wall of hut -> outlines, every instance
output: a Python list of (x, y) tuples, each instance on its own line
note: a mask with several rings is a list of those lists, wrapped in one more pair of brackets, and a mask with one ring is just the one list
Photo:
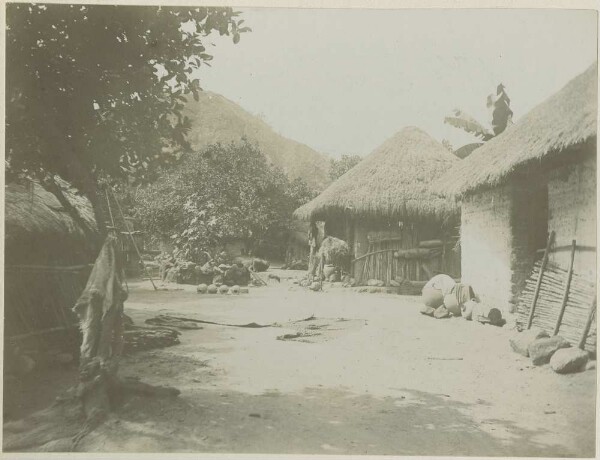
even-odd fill
[[(327, 234), (348, 241), (354, 259), (359, 259), (351, 265), (351, 274), (360, 284), (364, 284), (370, 279), (378, 279), (388, 284), (390, 280), (403, 279), (413, 281), (426, 281), (435, 274), (446, 273), (456, 278), (460, 278), (460, 254), (454, 250), (457, 238), (457, 229), (452, 227), (444, 228), (438, 223), (402, 221), (395, 219), (346, 218), (329, 219), (326, 226)], [(439, 240), (445, 243), (443, 247), (433, 250), (436, 256), (422, 259), (413, 258), (409, 259), (394, 257), (395, 252), (418, 249), (421, 242)], [(365, 258), (360, 258), (375, 251), (381, 253)]]
[(493, 189), (476, 192), (465, 199), (462, 206), (461, 245), (463, 282), (471, 284), (483, 302), (500, 309), (506, 313), (514, 312), (517, 299), (530, 274), (539, 250), (545, 247), (548, 229), (548, 208), (547, 187), (544, 177), (539, 174), (530, 174), (517, 177), (507, 184)]
[[(4, 282), (4, 335), (5, 353), (15, 347), (36, 353), (65, 349), (77, 349), (79, 336), (76, 316), (71, 310), (84, 287), (98, 248), (98, 236), (95, 229), (91, 235), (85, 235), (83, 231), (64, 210), (56, 198), (37, 183), (25, 184), (10, 183), (5, 186), (6, 216)], [(84, 207), (74, 203), (80, 214), (88, 218), (89, 224), (95, 226), (91, 221), (91, 206)]]
[(485, 303), (505, 310), (511, 299), (512, 285), (511, 257), (512, 245), (512, 232), (510, 224), (512, 201), (512, 197), (509, 185), (489, 190), (476, 192), (463, 200), (461, 208), (461, 255), (462, 281), (472, 285), (475, 291)]
[[(596, 247), (596, 159), (590, 156), (579, 162), (557, 166), (544, 172), (540, 169), (523, 173), (512, 178), (510, 182), (503, 186), (476, 192), (464, 199), (462, 206), (461, 243), (463, 281), (472, 284), (483, 301), (506, 312), (514, 312), (526, 280), (531, 274), (535, 261), (541, 257), (549, 232), (555, 231), (554, 248), (564, 248), (550, 253), (550, 261), (566, 269), (569, 265), (570, 251), (563, 249), (576, 239), (578, 246)], [(574, 271), (593, 279), (596, 272), (596, 253), (588, 250), (576, 252)]]
[[(549, 204), (549, 229), (555, 231), (555, 247), (570, 246), (574, 238), (578, 246), (596, 247), (596, 157), (590, 156), (574, 164), (562, 165), (550, 171), (548, 180)], [(596, 274), (596, 252), (589, 250), (576, 251), (574, 262), (574, 271), (593, 280)], [(568, 268), (570, 261), (570, 251), (562, 250), (551, 253), (551, 261), (564, 268)]]

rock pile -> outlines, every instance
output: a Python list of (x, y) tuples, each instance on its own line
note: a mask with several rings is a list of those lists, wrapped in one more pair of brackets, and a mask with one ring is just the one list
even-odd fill
[(513, 351), (531, 359), (533, 364), (537, 366), (543, 365), (549, 363), (551, 368), (556, 372), (562, 374), (578, 372), (585, 370), (590, 357), (588, 352), (571, 346), (571, 343), (563, 337), (557, 336), (550, 337), (548, 333), (540, 328), (536, 327), (518, 333), (509, 340), (510, 345)]

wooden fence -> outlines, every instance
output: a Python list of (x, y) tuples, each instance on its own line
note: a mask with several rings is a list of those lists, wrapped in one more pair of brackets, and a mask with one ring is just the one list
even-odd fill
[[(417, 247), (407, 249), (397, 247), (393, 238), (388, 240), (370, 244), (368, 253), (352, 261), (354, 276), (358, 284), (364, 284), (370, 279), (382, 280), (389, 287), (391, 280), (403, 280), (421, 282), (425, 282), (437, 274), (447, 272), (447, 255), (454, 243), (435, 240), (421, 241)], [(358, 262), (362, 262), (359, 266)]]

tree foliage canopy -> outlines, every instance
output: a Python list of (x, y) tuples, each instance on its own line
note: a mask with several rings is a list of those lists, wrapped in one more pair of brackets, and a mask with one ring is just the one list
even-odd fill
[(205, 45), (206, 37), (214, 32), (232, 36), (235, 43), (247, 29), (232, 8), (128, 6), (102, 5), (14, 4), (7, 5), (6, 60), (7, 64), (6, 97), (6, 152), (8, 172), (21, 172), (58, 174), (88, 195), (93, 194), (99, 176), (146, 178), (154, 166), (170, 161), (178, 150), (188, 147), (184, 136), (190, 122), (181, 115), (185, 95), (200, 91), (199, 81), (191, 76), (194, 70), (213, 59)]
[(332, 181), (336, 180), (361, 161), (362, 157), (358, 155), (347, 155), (343, 154), (339, 160), (331, 159), (330, 163), (330, 167), (329, 174)]
[(289, 228), (292, 211), (312, 198), (313, 194), (299, 178), (291, 182), (281, 170), (269, 165), (265, 156), (253, 145), (245, 141), (240, 144), (212, 145), (202, 152), (191, 154), (183, 158), (180, 164), (168, 171), (154, 183), (138, 188), (133, 200), (137, 215), (147, 232), (158, 238), (170, 240), (186, 259), (197, 260), (204, 251), (210, 251), (230, 239), (242, 239), (251, 245), (265, 238), (275, 238)]

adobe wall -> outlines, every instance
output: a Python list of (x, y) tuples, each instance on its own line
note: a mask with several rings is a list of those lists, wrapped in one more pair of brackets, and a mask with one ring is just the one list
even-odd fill
[(482, 302), (499, 309), (504, 313), (511, 312), (510, 303), (512, 295), (512, 276), (511, 263), (512, 241), (511, 219), (512, 207), (512, 192), (510, 187), (506, 185), (496, 188), (477, 192), (465, 198), (462, 203), (461, 212), (461, 256), (462, 282), (473, 286), (474, 291), (480, 296)]
[[(573, 239), (577, 240), (577, 245), (596, 246), (596, 159), (592, 155), (575, 164), (564, 165), (550, 171), (548, 187), (549, 197), (549, 230), (555, 230), (555, 247), (570, 245)], [(594, 279), (596, 274), (596, 252), (577, 252), (575, 256), (574, 268), (576, 272)], [(570, 259), (570, 250), (552, 253), (551, 261), (568, 269)]]

